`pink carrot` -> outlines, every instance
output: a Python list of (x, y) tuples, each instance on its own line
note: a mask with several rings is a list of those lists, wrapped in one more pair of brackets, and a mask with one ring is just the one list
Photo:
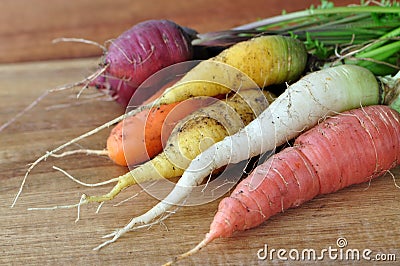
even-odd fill
[(285, 149), (271, 157), (267, 161), (255, 168), (253, 172), (237, 186), (231, 195), (221, 201), (209, 231), (202, 242), (193, 249), (182, 255), (175, 257), (174, 261), (184, 258), (196, 252), (213, 240), (219, 237), (230, 237), (234, 232), (256, 227), (272, 216), (286, 209), (297, 206), (319, 195), (331, 193), (354, 184), (366, 182), (385, 173), (400, 163), (400, 114), (386, 106), (376, 105), (349, 111), (327, 119), (297, 138), (293, 146)]

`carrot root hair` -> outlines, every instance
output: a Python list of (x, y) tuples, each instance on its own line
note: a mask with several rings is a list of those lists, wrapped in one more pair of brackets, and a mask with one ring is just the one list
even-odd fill
[(59, 158), (71, 155), (80, 154), (93, 155), (104, 156), (108, 156), (109, 152), (105, 149), (101, 150), (81, 149), (76, 149), (78, 150), (73, 150), (64, 152), (59, 154), (54, 153), (50, 155), (53, 157)]
[(56, 206), (50, 207), (39, 207), (29, 208), (26, 210), (30, 211), (45, 210), (49, 210), (66, 209), (77, 208), (77, 218), (75, 219), (75, 223), (77, 223), (80, 219), (80, 209), (81, 205), (86, 204), (86, 196), (84, 193), (81, 197), (79, 202), (75, 204), (67, 205)]
[(107, 52), (107, 48), (103, 45), (102, 45), (97, 42), (90, 40), (82, 38), (73, 38), (62, 37), (54, 39), (52, 41), (53, 44), (63, 42), (74, 42), (88, 44), (93, 45), (99, 48), (105, 53)]
[(94, 187), (106, 185), (111, 183), (118, 182), (119, 178), (113, 178), (102, 182), (94, 183), (86, 183), (81, 181), (74, 177), (70, 174), (64, 170), (58, 167), (54, 166), (53, 165), (53, 169), (60, 171), (62, 173), (70, 179), (75, 182), (83, 186), (90, 187)]
[(49, 106), (45, 108), (45, 111), (50, 111), (60, 109), (70, 108), (76, 106), (82, 106), (93, 103), (94, 101), (99, 102), (110, 102), (115, 101), (119, 97), (115, 96), (111, 96), (108, 92), (109, 91), (101, 91), (96, 94), (83, 96), (79, 97), (82, 99), (79, 101), (66, 103), (64, 104), (56, 104)]
[[(106, 241), (94, 248), (93, 249), (94, 251), (99, 250), (104, 247), (114, 242), (120, 238), (121, 236), (130, 231), (132, 231), (144, 228), (149, 228), (157, 224), (166, 225), (162, 222), (172, 215), (176, 213), (177, 209), (179, 209), (179, 207), (178, 207), (174, 210), (165, 212), (166, 214), (158, 218), (158, 219), (148, 223), (144, 222), (137, 222), (133, 223), (131, 222), (135, 220), (134, 219), (124, 227), (116, 230), (112, 233), (103, 236), (102, 238), (111, 238), (112, 236), (112, 239)], [(138, 224), (137, 226), (133, 226), (132, 224)]]
[(83, 86), (82, 88), (77, 95), (78, 99), (82, 93), (85, 89), (89, 87), (90, 82), (102, 74), (107, 70), (108, 66), (109, 65), (106, 65), (96, 71), (92, 74), (79, 81), (50, 89), (46, 91), (39, 96), (30, 104), (10, 119), (6, 122), (0, 126), (0, 132), (2, 131), (12, 124), (20, 117), (25, 114), (36, 106), (47, 96), (51, 93), (65, 90), (74, 88), (75, 87), (79, 86)]
[(28, 168), (22, 181), (19, 189), (11, 205), (11, 208), (14, 207), (18, 199), (21, 194), (26, 182), (28, 176), (35, 166), (41, 162), (47, 160), (51, 156), (61, 150), (85, 138), (95, 134), (106, 128), (107, 128), (119, 122), (128, 117), (132, 116), (145, 110), (151, 109), (154, 105), (154, 102), (141, 106), (110, 121), (94, 129), (71, 140), (52, 150), (47, 152), (31, 164), (29, 168)]

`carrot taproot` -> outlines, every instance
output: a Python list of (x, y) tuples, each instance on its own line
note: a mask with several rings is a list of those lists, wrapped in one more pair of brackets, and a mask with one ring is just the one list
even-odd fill
[(107, 140), (107, 149), (109, 158), (115, 163), (123, 166), (130, 165), (137, 165), (151, 159), (162, 151), (166, 141), (177, 123), (185, 117), (196, 110), (209, 104), (216, 100), (212, 98), (195, 98), (185, 101), (164, 105), (144, 111), (136, 116), (129, 117), (117, 124), (112, 130)]
[[(210, 97), (198, 97), (189, 99), (185, 101), (162, 105), (143, 111), (135, 116), (129, 117), (118, 123), (111, 131), (106, 142), (106, 148), (102, 150), (81, 149), (68, 151), (61, 154), (53, 154), (52, 157), (63, 157), (67, 155), (77, 154), (81, 153), (89, 155), (106, 155), (115, 163), (122, 166), (131, 166), (140, 164), (151, 159), (162, 151), (165, 144), (173, 129), (177, 123), (192, 112), (210, 104), (221, 97), (214, 98)], [(167, 86), (164, 86), (148, 98), (143, 104), (149, 103), (161, 95), (166, 90)]]
[(108, 126), (108, 124), (118, 122), (128, 116), (133, 116), (156, 105), (162, 105), (181, 101), (198, 96), (213, 96), (226, 94), (239, 89), (254, 88), (255, 83), (257, 87), (262, 88), (275, 84), (280, 84), (286, 82), (292, 82), (298, 79), (305, 69), (307, 61), (307, 53), (304, 44), (292, 38), (280, 36), (262, 36), (238, 43), (223, 51), (215, 57), (202, 61), (171, 86), (165, 90), (163, 94), (152, 102), (133, 109), (129, 109), (127, 113), (96, 129), (96, 132)]
[[(126, 118), (120, 122), (112, 129), (106, 143), (107, 154), (112, 161), (122, 166), (133, 165), (141, 163), (153, 157), (162, 150), (162, 143), (161, 138), (163, 125), (167, 115), (179, 103), (172, 103), (174, 104), (160, 106), (160, 108), (154, 108), (147, 110), (145, 110), (135, 116)], [(163, 93), (167, 87), (163, 87), (152, 95), (148, 100), (144, 101), (144, 104), (148, 103), (155, 99)], [(144, 129), (144, 133), (138, 129)], [(168, 136), (171, 132), (165, 132)], [(189, 110), (186, 114), (190, 114)], [(131, 133), (135, 131), (135, 135)], [(126, 157), (130, 157), (128, 161)], [(177, 123), (179, 119), (174, 122)], [(125, 155), (130, 154), (129, 156)]]
[(195, 31), (181, 26), (169, 20), (149, 20), (137, 24), (123, 33), (116, 39), (112, 41), (103, 63), (107, 68), (107, 72), (116, 77), (130, 79), (131, 83), (138, 86), (152, 74), (170, 65), (192, 59), (193, 50), (190, 42), (196, 34)]
[(249, 123), (268, 106), (270, 97), (268, 92), (263, 92), (257, 89), (248, 89), (235, 94), (225, 100), (221, 100), (198, 110), (187, 116), (175, 126), (167, 142), (163, 151), (151, 160), (134, 168), (126, 174), (118, 177), (118, 182), (107, 194), (96, 196), (91, 196), (85, 195), (82, 204), (93, 202), (101, 202), (113, 199), (117, 195), (124, 189), (132, 185), (140, 183), (177, 177), (181, 175), (190, 162), (196, 155), (200, 154), (203, 150), (227, 136), (235, 133)]
[[(135, 116), (129, 117), (118, 123), (111, 132), (107, 140), (106, 150), (110, 159), (117, 164), (124, 166), (129, 165), (137, 165), (151, 159), (162, 151), (165, 144), (177, 123), (196, 110), (206, 106), (217, 100), (217, 98), (207, 97), (202, 98), (198, 97), (184, 101), (163, 105), (147, 110), (145, 110)], [(168, 88), (164, 87), (157, 91), (143, 103), (146, 104), (156, 99)]]
[(182, 101), (186, 99), (198, 96), (213, 96), (226, 94), (232, 91), (238, 91), (239, 89), (254, 88), (258, 86), (263, 88), (270, 85), (293, 81), (299, 78), (305, 69), (307, 61), (307, 52), (303, 43), (292, 38), (280, 36), (261, 36), (248, 41), (239, 43), (225, 50), (217, 56), (207, 60), (203, 61), (191, 70), (153, 102), (128, 111), (124, 114), (88, 132), (69, 141), (45, 154), (32, 163), (26, 172), (19, 189), (15, 197), (11, 206), (15, 205), (16, 201), (21, 193), (24, 185), (29, 174), (36, 165), (66, 147), (98, 132), (130, 116), (133, 116), (156, 105), (162, 105)]
[(375, 76), (365, 68), (353, 65), (341, 65), (308, 74), (287, 88), (285, 92), (273, 101), (270, 106), (255, 119), (237, 133), (233, 134), (214, 144), (193, 159), (171, 192), (151, 209), (139, 216), (135, 217), (127, 224), (116, 232), (111, 239), (103, 243), (102, 246), (115, 241), (137, 224), (147, 224), (182, 202), (186, 202), (191, 193), (199, 190), (203, 192), (204, 186), (198, 186), (215, 170), (229, 164), (235, 164), (253, 157), (273, 150), (298, 135), (303, 131), (314, 126), (320, 120), (327, 116), (362, 106), (378, 104), (381, 96), (381, 91)]
[[(268, 92), (257, 89), (248, 89), (233, 94), (229, 97), (197, 110), (180, 121), (174, 128), (167, 142), (163, 151), (151, 160), (131, 169), (128, 173), (99, 184), (105, 184), (112, 182), (118, 182), (107, 194), (91, 196), (84, 194), (78, 206), (92, 202), (102, 202), (113, 199), (123, 190), (132, 185), (147, 182), (179, 177), (193, 158), (203, 150), (210, 146), (214, 143), (221, 140), (228, 135), (235, 133), (249, 123), (268, 106), (270, 101), (272, 101), (272, 95)], [(164, 183), (159, 183), (163, 188), (169, 185)], [(89, 186), (97, 186), (98, 184), (85, 184)], [(69, 205), (62, 208), (73, 207), (77, 205)], [(169, 182), (170, 187), (173, 183)]]
[[(201, 62), (185, 75), (161, 96), (158, 100), (158, 104), (163, 104), (186, 99), (195, 96), (214, 96), (220, 94), (226, 94), (233, 90), (249, 88), (253, 88), (255, 82), (259, 88), (263, 88), (275, 84), (288, 83), (297, 80), (305, 69), (307, 61), (307, 54), (304, 44), (295, 39), (281, 36), (261, 36), (242, 42), (237, 43), (214, 57)], [(214, 82), (205, 86), (204, 81)], [(235, 67), (237, 71), (231, 71), (231, 67)]]
[[(179, 38), (175, 35), (179, 34), (181, 27), (169, 21), (146, 21), (124, 33), (113, 43), (107, 51), (105, 60), (99, 65), (106, 69), (103, 73), (90, 81), (89, 86), (93, 86), (114, 98), (119, 103), (126, 108), (128, 104), (136, 106), (140, 105), (160, 87), (170, 84), (184, 74), (198, 62), (192, 59), (193, 53), (190, 45), (190, 41), (186, 40), (188, 47), (185, 52), (180, 51), (185, 44), (184, 38), (178, 39), (176, 44), (175, 50), (170, 47), (173, 38)], [(143, 33), (139, 29), (141, 25), (156, 27), (163, 27), (163, 23), (167, 23), (166, 29), (170, 28), (169, 33), (164, 36), (165, 43), (159, 45), (155, 45), (150, 49), (158, 49), (158, 53), (164, 53), (164, 58), (153, 57), (158, 55), (148, 51), (151, 60), (147, 59), (143, 63), (131, 62), (123, 50), (127, 49), (127, 52), (135, 47), (119, 49), (118, 45), (124, 46), (124, 42), (133, 43), (140, 41)], [(125, 76), (122, 75), (123, 72), (116, 72), (118, 67), (123, 67), (122, 71), (126, 71)], [(143, 39), (145, 43), (150, 41), (151, 37)], [(116, 64), (123, 59), (122, 66)], [(119, 66), (109, 69), (108, 65), (113, 66), (118, 65)], [(138, 38), (138, 41), (132, 41), (131, 38)], [(139, 54), (146, 51), (139, 50)], [(139, 47), (142, 49), (148, 44)], [(127, 65), (132, 64), (131, 69)], [(134, 34), (135, 36), (131, 36), (128, 34)], [(162, 50), (167, 48), (167, 52)], [(140, 70), (136, 65), (140, 65)], [(139, 87), (141, 90), (137, 94)], [(184, 37), (188, 36), (182, 33)], [(156, 38), (156, 41), (161, 41)], [(156, 59), (156, 64), (153, 63)], [(116, 50), (114, 46), (117, 46)], [(185, 62), (185, 64), (180, 63)]]
[(375, 105), (351, 110), (327, 119), (297, 138), (293, 145), (270, 157), (267, 161), (255, 168), (247, 178), (240, 182), (230, 196), (223, 199), (220, 203), (217, 212), (203, 241), (193, 249), (173, 259), (177, 261), (193, 254), (218, 237), (229, 237), (236, 231), (246, 230), (258, 226), (272, 216), (289, 208), (297, 207), (319, 195), (331, 193), (349, 186), (369, 181), (388, 172), (392, 168), (400, 164), (400, 114), (387, 106), (379, 105)]
[[(109, 88), (109, 93), (120, 103), (126, 107), (132, 96), (140, 85), (153, 74), (166, 67), (178, 63), (193, 59), (193, 48), (190, 41), (195, 38), (196, 32), (193, 30), (179, 25), (169, 20), (148, 20), (137, 24), (121, 34), (115, 39), (111, 41), (111, 45), (106, 49), (98, 71), (99, 75), (93, 77), (103, 76), (96, 80), (92, 78), (89, 79), (91, 85), (104, 86)], [(87, 81), (85, 80), (79, 84), (84, 85)]]
[[(288, 37), (278, 36), (261, 36), (247, 41), (239, 43), (225, 50), (218, 55), (212, 58), (201, 62), (187, 73), (179, 80), (167, 89), (158, 98), (153, 101), (133, 109), (128, 109), (126, 114), (116, 118), (93, 130), (85, 134), (84, 137), (91, 135), (129, 116), (133, 116), (156, 105), (162, 105), (181, 101), (198, 96), (208, 96), (213, 97), (219, 95), (225, 95), (236, 90), (256, 87), (263, 88), (270, 85), (294, 81), (298, 79), (305, 69), (307, 61), (307, 53), (303, 44), (296, 40)], [(57, 148), (57, 151), (83, 138), (79, 137)]]

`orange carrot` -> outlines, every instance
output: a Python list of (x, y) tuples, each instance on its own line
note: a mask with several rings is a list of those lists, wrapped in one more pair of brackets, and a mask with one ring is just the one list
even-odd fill
[[(223, 97), (217, 96), (215, 98), (209, 97), (197, 97), (189, 99), (185, 101), (162, 105), (143, 111), (134, 116), (129, 117), (118, 123), (111, 131), (107, 140), (106, 149), (102, 150), (98, 150), (82, 149), (69, 151), (59, 154), (53, 154), (54, 157), (62, 157), (68, 155), (81, 153), (99, 155), (106, 155), (115, 163), (122, 166), (135, 165), (148, 161), (161, 152), (173, 129), (178, 122), (194, 111), (210, 104), (217, 99)], [(171, 81), (156, 91), (153, 95), (143, 102), (143, 104), (149, 104), (163, 94), (173, 81)]]
[(139, 164), (153, 157), (161, 151), (163, 147), (161, 139), (162, 134), (170, 134), (172, 130), (169, 126), (167, 132), (162, 133), (162, 128), (165, 120), (170, 111), (177, 106), (178, 102), (170, 105), (165, 105), (149, 110), (144, 111), (136, 116), (128, 118), (116, 125), (112, 130), (107, 140), (107, 149), (109, 158), (117, 164), (125, 166)]
[(135, 165), (146, 161), (152, 158), (162, 151), (164, 145), (176, 124), (185, 117), (194, 111), (212, 102), (213, 98), (200, 99), (202, 98), (195, 98), (185, 101), (171, 104), (163, 105), (153, 109), (144, 111), (135, 116), (129, 117), (118, 124), (111, 132), (107, 140), (107, 149), (109, 158), (117, 164), (125, 166), (128, 165)]
[[(213, 100), (212, 98), (193, 98), (186, 101), (163, 105), (147, 110), (145, 110), (135, 116), (129, 117), (118, 123), (111, 132), (107, 140), (107, 154), (114, 163), (124, 166), (131, 165), (136, 165), (147, 161), (160, 153), (163, 149), (164, 145), (176, 124), (185, 117), (194, 111), (206, 105), (210, 104)], [(167, 84), (155, 92), (151, 97), (146, 100), (143, 104), (147, 104), (152, 102), (164, 93), (170, 83)]]
[(359, 109), (352, 110), (327, 119), (307, 132), (298, 137), (293, 146), (285, 149), (257, 167), (251, 174), (238, 185), (231, 195), (220, 202), (218, 210), (210, 227), (210, 231), (206, 234), (205, 239), (194, 248), (186, 253), (174, 258), (174, 261), (184, 258), (196, 252), (213, 240), (219, 237), (229, 237), (236, 231), (245, 230), (258, 226), (272, 216), (288, 208), (295, 207), (319, 195), (333, 192), (351, 185), (366, 182), (385, 173), (400, 163), (400, 114), (386, 106), (375, 105)]

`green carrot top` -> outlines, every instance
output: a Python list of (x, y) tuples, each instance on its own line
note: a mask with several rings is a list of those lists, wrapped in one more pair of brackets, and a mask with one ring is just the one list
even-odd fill
[(322, 0), (320, 5), (316, 7), (312, 6), (305, 10), (289, 13), (285, 12), (281, 15), (264, 19), (225, 31), (201, 34), (193, 41), (193, 45), (216, 46), (228, 46), (239, 41), (259, 35), (273, 34), (288, 35), (303, 41), (309, 53), (315, 57), (320, 64), (319, 67), (336, 65), (341, 63), (356, 64), (367, 68), (377, 75), (382, 75), (394, 74), (400, 70), (400, 3), (396, 1), (363, 1), (358, 5), (352, 5), (340, 7), (335, 7), (333, 3), (326, 0)]

